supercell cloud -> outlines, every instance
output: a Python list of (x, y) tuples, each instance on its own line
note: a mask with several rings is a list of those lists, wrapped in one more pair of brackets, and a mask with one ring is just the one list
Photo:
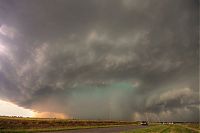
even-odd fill
[(198, 42), (199, 22), (199, 0), (164, 0), (166, 1), (154, 0), (149, 1), (143, 0), (66, 0), (0, 0), (0, 98), (11, 101), (20, 106), (40, 112), (52, 112), (72, 118), (89, 119), (108, 119), (131, 120), (143, 120), (148, 119), (154, 121), (160, 120), (175, 121), (198, 121), (199, 111), (199, 68), (198, 64), (199, 60), (199, 46)]

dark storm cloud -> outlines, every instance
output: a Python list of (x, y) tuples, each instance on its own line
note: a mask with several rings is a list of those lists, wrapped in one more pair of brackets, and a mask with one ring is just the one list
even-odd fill
[(16, 103), (21, 106), (39, 111), (49, 111), (63, 113), (73, 117), (83, 118), (104, 119), (146, 119), (146, 113), (153, 120), (159, 118), (165, 120), (173, 120), (198, 121), (199, 110), (198, 63), (198, 11), (199, 5), (198, 0), (170, 0), (164, 1), (154, 0), (150, 1), (136, 0), (111, 0), (107, 1), (87, 0), (83, 1), (73, 0), (68, 1), (60, 0), (45, 0), (41, 1), (37, 0), (28, 1), (22, 0), (0, 0), (0, 97)]

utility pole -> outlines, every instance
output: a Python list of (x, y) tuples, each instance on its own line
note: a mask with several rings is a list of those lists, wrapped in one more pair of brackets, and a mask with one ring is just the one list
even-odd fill
[(111, 104), (110, 100), (109, 102), (109, 106), (108, 115), (108, 120), (112, 119), (110, 117)]
[(149, 121), (148, 118), (147, 112), (146, 114), (145, 112), (147, 123)]

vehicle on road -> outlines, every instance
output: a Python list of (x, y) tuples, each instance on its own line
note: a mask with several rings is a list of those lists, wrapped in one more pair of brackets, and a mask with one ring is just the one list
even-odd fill
[(146, 121), (142, 121), (140, 124), (140, 125), (147, 126), (148, 124), (148, 122)]

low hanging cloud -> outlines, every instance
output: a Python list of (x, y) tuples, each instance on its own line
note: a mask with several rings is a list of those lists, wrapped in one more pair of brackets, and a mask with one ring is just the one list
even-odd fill
[(198, 11), (199, 5), (197, 0), (171, 0), (165, 1), (153, 0), (150, 2), (143, 0), (103, 0), (67, 1), (63, 0), (51, 1), (45, 0), (41, 1), (37, 0), (27, 2), (26, 0), (0, 0), (0, 98), (8, 100), (26, 108), (32, 109), (39, 112), (38, 116), (49, 116), (86, 119), (109, 119), (132, 120), (144, 120), (149, 119), (153, 121), (198, 121), (199, 111), (199, 89), (198, 85), (199, 79), (198, 71), (199, 67), (198, 48)]

